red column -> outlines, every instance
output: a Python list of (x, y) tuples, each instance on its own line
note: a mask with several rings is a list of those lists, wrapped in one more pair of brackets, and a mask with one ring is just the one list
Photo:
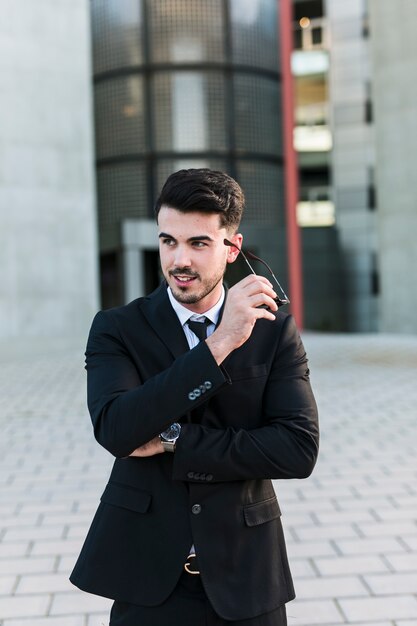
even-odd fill
[(301, 238), (296, 216), (296, 207), (298, 199), (298, 173), (297, 160), (293, 140), (294, 117), (293, 79), (291, 69), (291, 55), (293, 47), (293, 38), (292, 0), (277, 0), (279, 15), (279, 42), (281, 54), (282, 100), (283, 137), (285, 201), (286, 223), (289, 288), (287, 292), (291, 301), (291, 311), (299, 328), (303, 329), (303, 297)]

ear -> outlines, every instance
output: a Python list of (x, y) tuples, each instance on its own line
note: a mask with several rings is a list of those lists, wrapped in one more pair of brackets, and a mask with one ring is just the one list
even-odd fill
[[(228, 245), (227, 263), (233, 263), (237, 258), (239, 254), (239, 250), (236, 248)], [(235, 244), (240, 248), (242, 247), (243, 237), (243, 235), (239, 233), (235, 233), (237, 234), (232, 235), (228, 238), (231, 242)]]

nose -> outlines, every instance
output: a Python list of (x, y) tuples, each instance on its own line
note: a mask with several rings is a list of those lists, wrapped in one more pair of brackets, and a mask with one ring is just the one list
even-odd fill
[(191, 264), (191, 260), (189, 252), (187, 248), (179, 245), (175, 251), (174, 263), (176, 267), (180, 268), (185, 267), (189, 267)]

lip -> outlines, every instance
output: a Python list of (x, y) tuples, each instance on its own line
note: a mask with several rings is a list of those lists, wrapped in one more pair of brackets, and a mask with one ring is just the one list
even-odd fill
[(196, 277), (194, 276), (182, 275), (171, 275), (174, 280), (177, 286), (184, 287), (188, 286), (194, 283), (196, 279)]

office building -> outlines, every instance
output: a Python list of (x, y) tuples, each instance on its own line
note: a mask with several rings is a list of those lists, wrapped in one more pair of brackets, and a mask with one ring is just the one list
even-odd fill
[[(226, 170), (240, 182), (248, 198), (243, 230), (246, 246), (271, 264), (288, 290), (282, 115), (282, 83), (279, 34), (280, 0), (97, 0), (63, 3), (41, 0), (35, 4), (7, 0), (0, 26), (0, 51), (4, 87), (0, 105), (2, 116), (0, 163), (0, 255), (5, 272), (0, 291), (0, 334), (2, 338), (51, 335), (84, 335), (96, 308), (121, 304), (155, 288), (160, 279), (153, 208), (157, 193), (169, 173), (182, 167), (208, 167)], [(394, 3), (390, 0), (294, 0), (294, 50), (292, 61), (295, 91), (295, 144), (299, 165), (299, 198), (297, 214), (302, 236), (305, 327), (318, 330), (416, 333), (416, 296), (411, 277), (417, 254), (414, 238), (417, 216), (413, 182), (417, 161), (416, 91), (411, 77), (417, 60), (417, 50), (413, 30), (417, 8), (413, 0)], [(240, 260), (227, 276), (231, 283), (248, 271)], [(95, 165), (92, 144), (92, 112), (95, 125)]]
[[(308, 243), (326, 229), (334, 232), (332, 258), (339, 277), (336, 293), (340, 306), (337, 328), (350, 331), (416, 332), (416, 291), (410, 287), (409, 274), (417, 259), (417, 249), (414, 242), (417, 214), (413, 183), (417, 160), (415, 148), (417, 138), (415, 86), (410, 77), (417, 58), (417, 47), (413, 33), (417, 8), (412, 0), (396, 3), (386, 0), (294, 0), (295, 51), (293, 61), (296, 86), (297, 125), (295, 139), (300, 165), (300, 194), (299, 217), (305, 236), (304, 260), (306, 265), (318, 255), (323, 255), (328, 262), (329, 246), (319, 246), (312, 255)], [(319, 281), (320, 270), (313, 272)]]
[[(244, 224), (245, 244), (276, 266), (285, 283), (286, 268), (281, 117), (281, 85), (279, 68), (278, 23), (277, 2), (271, 0), (91, 0), (92, 19), (98, 206), (103, 307), (133, 299), (153, 288), (159, 283), (156, 232), (153, 208), (159, 190), (169, 174), (179, 168), (202, 167), (224, 170), (237, 179), (245, 190), (247, 206)], [(246, 268), (237, 264), (234, 271), (247, 272)]]

